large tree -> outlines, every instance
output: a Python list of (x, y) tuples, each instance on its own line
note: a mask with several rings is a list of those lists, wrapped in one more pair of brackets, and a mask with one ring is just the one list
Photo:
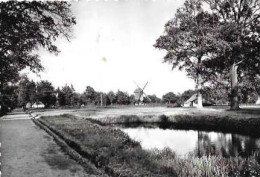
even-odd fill
[(164, 34), (157, 39), (154, 46), (157, 48), (166, 50), (168, 52), (164, 58), (164, 62), (167, 62), (171, 64), (173, 69), (176, 68), (183, 69), (187, 72), (188, 76), (193, 78), (196, 82), (197, 93), (198, 101), (198, 107), (202, 107), (202, 87), (203, 83), (207, 81), (209, 77), (208, 73), (203, 65), (203, 61), (209, 58), (213, 50), (217, 50), (218, 51), (226, 46), (225, 42), (221, 38), (221, 36), (217, 33), (215, 33), (218, 27), (218, 17), (213, 13), (208, 13), (202, 9), (202, 5), (201, 1), (197, 0), (186, 0), (183, 7), (179, 8), (176, 13), (174, 18), (168, 22), (165, 26), (165, 30)]
[[(253, 78), (260, 73), (259, 68), (260, 64), (260, 1), (258, 0), (203, 0), (202, 2), (208, 5), (207, 12), (216, 14), (218, 18), (220, 29), (219, 33), (223, 36), (223, 38), (228, 45), (230, 50), (215, 51), (213, 56), (209, 62), (207, 67), (209, 66), (213, 72), (223, 74), (228, 74), (231, 85), (231, 109), (239, 109), (239, 90), (238, 92), (239, 84), (239, 77), (243, 77), (243, 73), (249, 74)], [(245, 87), (248, 85), (244, 85)]]
[(42, 102), (44, 104), (45, 108), (48, 108), (52, 106), (55, 106), (56, 100), (56, 92), (54, 88), (50, 82), (48, 81), (39, 81), (41, 82), (37, 83), (37, 89), (36, 87), (37, 95), (37, 100)]
[[(70, 4), (66, 2), (25, 1), (8, 1), (6, 2), (0, 2), (0, 58), (0, 91), (2, 94), (3, 85), (9, 82), (14, 82), (19, 80), (19, 71), (27, 67), (31, 70), (35, 72), (43, 70), (43, 66), (41, 64), (39, 56), (33, 51), (39, 47), (42, 47), (48, 50), (49, 52), (57, 54), (59, 51), (54, 42), (57, 38), (63, 36), (69, 40), (71, 36), (72, 26), (76, 23), (70, 9)], [(2, 104), (2, 95), (0, 95), (0, 100)]]
[(117, 104), (121, 105), (124, 104), (122, 105), (126, 105), (130, 104), (130, 98), (127, 92), (125, 92), (118, 90), (116, 94), (116, 96)]
[(69, 105), (74, 105), (76, 99), (78, 99), (75, 97), (78, 97), (75, 92), (73, 85), (70, 86), (66, 84), (67, 85), (63, 86), (60, 90), (59, 88), (57, 89), (58, 97), (58, 101), (60, 106)]
[(110, 93), (109, 91), (107, 95), (108, 99), (108, 104), (110, 104), (111, 105), (116, 103), (116, 96), (114, 92), (112, 91), (110, 91)]
[[(184, 67), (188, 74), (192, 74), (196, 73), (197, 87), (200, 88), (200, 77), (202, 77), (202, 82), (209, 81), (214, 82), (219, 75), (228, 75), (228, 79), (230, 83), (231, 89), (230, 99), (231, 105), (231, 109), (239, 109), (238, 84), (238, 80), (242, 73), (252, 73), (253, 76), (259, 74), (260, 58), (260, 41), (259, 36), (260, 28), (259, 21), (260, 5), (260, 0), (186, 0), (183, 7), (178, 10), (174, 19), (166, 24), (166, 34), (158, 39), (155, 46), (159, 48), (167, 50), (167, 54), (163, 61), (172, 63), (173, 67), (180, 66), (180, 69)], [(201, 93), (198, 93), (198, 101), (201, 102), (200, 95)], [(195, 61), (191, 59), (196, 59)]]
[(18, 85), (18, 105), (25, 107), (26, 104), (29, 103), (33, 104), (36, 100), (36, 85), (34, 81), (30, 81), (26, 75), (24, 76), (22, 76), (20, 81)]
[(166, 94), (162, 96), (162, 101), (165, 103), (171, 104), (176, 102), (178, 99), (177, 95), (172, 92), (170, 92), (166, 93)]
[(91, 103), (95, 103), (95, 100), (97, 93), (94, 89), (93, 87), (89, 86), (87, 86), (85, 92), (83, 94), (83, 99), (85, 104)]

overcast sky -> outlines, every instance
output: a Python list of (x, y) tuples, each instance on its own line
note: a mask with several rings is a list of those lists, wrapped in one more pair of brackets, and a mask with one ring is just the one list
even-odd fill
[(194, 81), (188, 78), (185, 73), (177, 70), (171, 70), (171, 65), (161, 62), (166, 52), (161, 50), (155, 49), (153, 45), (158, 37), (163, 34), (165, 23), (174, 17), (175, 10), (183, 4), (183, 0), (119, 0), (118, 2), (109, 0), (92, 1), (88, 2), (84, 0), (77, 2), (72, 2), (72, 11), (76, 18), (77, 23), (74, 27), (73, 37), (69, 43), (64, 39), (57, 40), (57, 44), (61, 52), (58, 57), (43, 50), (39, 51), (42, 63), (45, 68), (44, 72), (40, 73), (40, 78), (30, 73), (30, 77), (36, 81), (43, 80), (48, 80), (52, 82), (55, 87), (62, 86), (66, 84), (72, 84), (77, 92), (83, 92), (88, 85), (92, 86), (95, 90), (104, 92), (122, 90), (132, 94), (136, 87), (132, 81), (136, 82), (142, 87), (148, 80), (149, 82), (145, 90), (146, 94), (155, 94), (160, 97), (164, 94), (170, 91), (175, 93), (190, 89), (194, 89), (195, 85)]

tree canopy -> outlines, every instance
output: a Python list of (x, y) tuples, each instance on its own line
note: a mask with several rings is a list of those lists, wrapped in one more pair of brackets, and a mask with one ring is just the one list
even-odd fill
[(115, 104), (116, 102), (116, 96), (114, 92), (112, 91), (110, 91), (110, 93), (109, 91), (107, 95), (108, 99), (108, 103), (111, 104)]
[(55, 106), (56, 100), (56, 93), (54, 88), (50, 82), (48, 81), (42, 81), (38, 83), (37, 84), (37, 89), (36, 87), (37, 93), (37, 100), (42, 102), (44, 104), (45, 108), (49, 108), (51, 106)]
[(84, 99), (85, 101), (83, 102), (88, 103), (94, 103), (95, 101), (95, 100), (97, 93), (94, 89), (93, 87), (89, 86), (87, 86), (85, 91), (84, 94)]
[(218, 73), (228, 72), (233, 64), (239, 64), (240, 72), (245, 71), (252, 74), (251, 75), (259, 74), (260, 57), (260, 40), (259, 36), (260, 28), (259, 21), (260, 23), (260, 4), (259, 0), (217, 0), (203, 0), (202, 2), (206, 3), (209, 7), (208, 11), (215, 14), (218, 18), (220, 29), (220, 31), (216, 31), (221, 34), (226, 43), (229, 47), (229, 50), (213, 51), (215, 56), (212, 56), (210, 61), (206, 65), (207, 68), (212, 69), (213, 72)]
[[(4, 85), (9, 82), (15, 82), (19, 80), (19, 71), (27, 67), (34, 72), (42, 71), (44, 68), (40, 62), (40, 58), (34, 51), (40, 47), (44, 47), (48, 51), (55, 54), (59, 53), (58, 47), (54, 43), (58, 37), (64, 37), (69, 40), (71, 38), (72, 30), (72, 26), (77, 23), (71, 12), (69, 3), (58, 1), (49, 2), (39, 1), (9, 1), (5, 2), (0, 2), (0, 54), (1, 58), (0, 63), (0, 86), (1, 92)], [(2, 95), (0, 95), (1, 103), (2, 101)]]
[(22, 76), (20, 81), (18, 85), (18, 104), (21, 106), (25, 106), (28, 102), (32, 104), (36, 101), (36, 83), (33, 81), (32, 80), (30, 81), (27, 76)]
[(49, 52), (57, 54), (59, 51), (54, 42), (58, 37), (63, 36), (69, 40), (71, 36), (72, 25), (76, 23), (75, 18), (71, 15), (70, 6), (67, 2), (62, 2), (22, 1), (23, 2), (16, 1), (0, 2), (0, 22), (1, 26), (0, 41), (0, 49), (2, 61), (8, 65), (6, 66), (13, 66), (18, 72), (28, 66), (33, 71), (39, 71), (43, 69), (43, 67), (40, 62), (38, 55), (32, 53), (32, 51), (40, 46), (46, 48)]
[(71, 105), (73, 103), (76, 96), (74, 92), (75, 92), (73, 85), (70, 86), (66, 84), (67, 85), (63, 86), (60, 90), (59, 88), (57, 89), (58, 97), (58, 101), (60, 106), (69, 105)]
[(117, 105), (118, 104), (124, 104), (128, 105), (130, 102), (130, 98), (127, 92), (125, 92), (118, 90), (116, 94)]
[[(259, 67), (260, 63), (259, 52), (259, 30), (259, 14), (260, 9), (259, 0), (186, 0), (183, 6), (177, 10), (175, 17), (166, 24), (164, 34), (158, 38), (154, 47), (166, 50), (167, 53), (163, 61), (172, 64), (173, 68), (185, 69), (188, 75), (197, 80), (198, 89), (201, 88), (200, 84), (209, 81), (214, 83), (221, 74), (228, 74), (228, 78), (231, 84), (231, 98), (231, 104), (238, 101), (237, 69), (239, 64), (240, 69), (238, 74), (245, 72), (250, 72), (254, 75), (259, 74)], [(235, 110), (239, 104), (234, 104)]]
[[(227, 45), (219, 33), (216, 33), (217, 28), (219, 28), (219, 24), (217, 15), (203, 11), (202, 4), (200, 0), (188, 0), (184, 2), (184, 6), (178, 9), (175, 15), (175, 17), (166, 23), (165, 28), (164, 34), (159, 37), (156, 41), (155, 46), (156, 48), (163, 49), (167, 51), (167, 53), (163, 59), (163, 61), (171, 64), (173, 69), (177, 68), (181, 70), (184, 68), (188, 75), (194, 79), (197, 79), (197, 73), (206, 74), (206, 69), (203, 65), (202, 60), (207, 60), (210, 56), (213, 51), (220, 51), (227, 46)], [(206, 76), (205, 74), (204, 81), (208, 80), (207, 74)]]
[(159, 37), (156, 41), (155, 46), (156, 48), (163, 49), (167, 51), (167, 53), (163, 60), (163, 61), (171, 64), (173, 69), (177, 68), (181, 70), (184, 68), (188, 76), (193, 78), (197, 82), (198, 98), (198, 104), (200, 108), (202, 105), (201, 91), (203, 83), (210, 79), (210, 74), (204, 66), (202, 61), (208, 60), (211, 55), (212, 55), (212, 51), (220, 51), (227, 46), (227, 45), (220, 34), (215, 32), (218, 30), (219, 26), (218, 16), (213, 13), (209, 13), (203, 10), (202, 6), (202, 2), (199, 0), (186, 0), (183, 7), (179, 8), (176, 13), (174, 18), (167, 22), (165, 26), (165, 30), (164, 34)]
[(170, 103), (168, 104), (172, 103), (175, 103), (178, 99), (178, 98), (173, 92), (170, 92), (166, 93), (166, 94), (162, 96), (162, 101), (165, 103)]
[[(260, 29), (260, 0), (203, 0), (202, 2), (206, 3), (209, 7), (208, 11), (217, 15), (221, 30), (217, 32), (222, 34), (223, 38), (228, 45), (230, 50), (214, 51), (214, 54), (209, 61), (205, 63), (206, 67), (212, 69), (212, 73), (224, 75), (228, 75), (230, 80), (231, 92), (230, 96), (231, 100), (231, 109), (238, 109), (240, 100), (239, 95), (239, 81), (244, 80), (240, 77), (249, 76), (246, 81), (251, 81), (259, 74), (260, 58), (260, 39), (259, 35)], [(250, 89), (249, 84), (244, 84), (243, 87), (249, 91)]]

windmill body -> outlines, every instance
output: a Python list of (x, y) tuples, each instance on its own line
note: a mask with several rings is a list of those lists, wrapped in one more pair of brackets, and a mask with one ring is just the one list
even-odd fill
[(135, 89), (134, 93), (135, 97), (135, 101), (141, 100), (139, 101), (143, 102), (143, 98), (144, 98), (142, 91), (140, 88), (136, 88), (138, 89)]
[[(134, 82), (137, 87), (137, 90), (136, 88), (134, 92), (135, 100), (135, 105), (143, 105), (144, 103), (143, 104), (144, 96), (146, 96), (145, 92), (144, 94), (144, 89), (145, 89), (148, 83), (148, 81), (143, 88), (139, 87), (139, 85)], [(147, 97), (148, 99), (149, 101), (149, 97)]]

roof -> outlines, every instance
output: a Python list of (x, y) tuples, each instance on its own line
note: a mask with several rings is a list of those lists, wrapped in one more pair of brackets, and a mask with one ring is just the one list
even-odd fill
[(134, 90), (134, 93), (141, 93), (142, 91), (142, 89), (138, 88)]
[(32, 105), (44, 105), (40, 100), (39, 102), (36, 102)]
[(197, 93), (196, 93), (192, 95), (189, 99), (184, 102), (184, 104), (187, 104), (196, 100), (197, 98)]

